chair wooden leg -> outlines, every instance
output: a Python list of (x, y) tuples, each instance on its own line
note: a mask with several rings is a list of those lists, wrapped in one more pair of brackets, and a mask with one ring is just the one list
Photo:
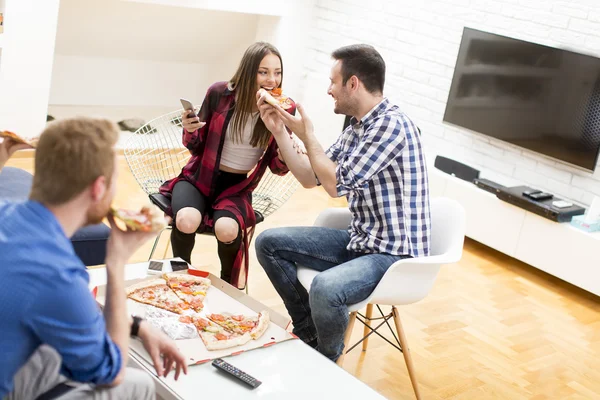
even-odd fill
[(409, 376), (417, 399), (420, 400), (421, 396), (418, 388), (418, 384), (415, 370), (412, 358), (405, 334), (401, 323), (397, 308), (393, 305), (392, 310), (394, 319), (400, 342), (405, 361), (407, 366)]
[[(373, 311), (373, 304), (368, 304), (366, 310), (365, 321), (366, 325), (370, 326), (371, 324), (371, 319)], [(369, 337), (367, 337), (371, 330), (366, 326), (365, 325), (364, 330), (363, 337), (366, 337), (363, 342), (362, 346), (362, 350), (366, 352), (368, 344)]]
[(342, 366), (349, 343), (354, 325), (356, 320), (357, 312), (352, 312), (349, 316), (349, 320), (347, 328), (345, 333), (344, 340), (344, 347), (342, 353), (338, 359), (337, 358), (336, 364), (341, 367)]

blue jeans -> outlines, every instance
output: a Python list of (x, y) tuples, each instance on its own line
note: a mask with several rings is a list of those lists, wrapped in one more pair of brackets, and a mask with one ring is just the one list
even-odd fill
[[(343, 340), (349, 319), (348, 305), (358, 303), (366, 299), (373, 291), (389, 267), (395, 262), (407, 256), (384, 254), (366, 254), (354, 252), (347, 249), (350, 238), (348, 231), (321, 227), (292, 227), (270, 229), (263, 232), (256, 239), (255, 245), (258, 259), (278, 293), (282, 298), (294, 325), (293, 333), (306, 343), (318, 341), (318, 350), (324, 355), (334, 361), (343, 353)], [(308, 293), (297, 278), (297, 265), (317, 270), (321, 272), (316, 276)]]

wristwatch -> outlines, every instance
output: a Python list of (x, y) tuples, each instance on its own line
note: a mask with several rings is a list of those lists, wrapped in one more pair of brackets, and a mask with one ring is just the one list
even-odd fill
[(134, 315), (135, 316), (132, 316), (133, 321), (131, 325), (130, 336), (133, 337), (137, 337), (139, 332), (139, 329), (141, 321), (144, 319), (138, 316)]

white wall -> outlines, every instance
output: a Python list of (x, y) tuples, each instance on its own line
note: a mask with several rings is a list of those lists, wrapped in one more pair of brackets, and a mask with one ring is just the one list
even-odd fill
[(215, 10), (255, 14), (279, 16), (288, 14), (288, 3), (280, 0), (191, 0), (120, 0), (123, 1), (153, 4), (158, 4), (190, 8), (199, 8), (207, 10)]
[(45, 124), (51, 77), (59, 0), (4, 0), (4, 28), (0, 66), (0, 129), (10, 130), (26, 137), (38, 136)]
[[(59, 18), (55, 64), (49, 110), (57, 117), (89, 113), (117, 118), (127, 115), (144, 118), (154, 117), (159, 110), (172, 110), (179, 107), (178, 99), (183, 96), (198, 104), (202, 101), (207, 87), (214, 82), (231, 78), (245, 49), (254, 41), (263, 40), (273, 43), (281, 51), (284, 61), (286, 91), (297, 100), (302, 94), (303, 68), (308, 37), (305, 31), (314, 9), (314, 0), (280, 2), (268, 1), (240, 2), (233, 1), (184, 0), (173, 2), (158, 0), (62, 0)], [(214, 11), (219, 8), (223, 10), (236, 10), (240, 12)]]
[(270, 16), (261, 16), (258, 25), (256, 40), (268, 41), (275, 45), (282, 54), (284, 69), (284, 81), (283, 88), (285, 92), (296, 101), (300, 102), (304, 100), (305, 89), (307, 76), (305, 67), (307, 48), (310, 43), (309, 32), (315, 9), (316, 0), (289, 0), (285, 3), (287, 7), (284, 14), (278, 18)]
[(52, 81), (50, 104), (54, 106), (66, 105), (91, 106), (163, 106), (175, 109), (179, 107), (179, 97), (186, 97), (197, 103), (201, 102), (208, 86), (218, 80), (226, 80), (231, 77), (243, 52), (256, 36), (258, 16), (254, 15), (111, 0), (62, 0), (59, 16), (55, 65)]
[(595, 194), (600, 197), (600, 167), (593, 174), (518, 148), (488, 137), (442, 123), (443, 116), (464, 26), (556, 47), (568, 47), (582, 52), (600, 55), (600, 10), (597, 0), (427, 0), (422, 2), (402, 0), (392, 1), (370, 0), (367, 7), (363, 0), (318, 0), (306, 66), (309, 75), (305, 97), (309, 106), (313, 111), (317, 132), (322, 132), (323, 143), (330, 144), (341, 130), (343, 120), (331, 112), (332, 106), (325, 93), (331, 61), (328, 54), (339, 46), (361, 42), (372, 44), (381, 52), (387, 64), (386, 95), (398, 103), (405, 112), (418, 123), (423, 132), (423, 139), (429, 156), (441, 154), (474, 166), (482, 170), (482, 176), (507, 184), (521, 182), (588, 205)]

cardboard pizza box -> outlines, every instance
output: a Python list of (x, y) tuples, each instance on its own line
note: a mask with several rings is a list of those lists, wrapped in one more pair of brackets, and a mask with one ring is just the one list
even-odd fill
[[(195, 270), (194, 275), (200, 275), (210, 279), (212, 285), (207, 294), (205, 301), (205, 306), (201, 314), (229, 312), (233, 314), (254, 315), (265, 310), (269, 312), (270, 318), (270, 326), (259, 339), (250, 341), (244, 345), (221, 350), (211, 351), (207, 350), (203, 342), (200, 338), (178, 340), (174, 341), (188, 360), (188, 365), (201, 364), (219, 358), (240, 354), (244, 352), (272, 346), (297, 337), (286, 330), (292, 321), (267, 307), (242, 291), (235, 288), (211, 273)], [(126, 282), (126, 287), (145, 280), (157, 279), (158, 275), (149, 275), (139, 278), (147, 273), (148, 262), (143, 263), (131, 264), (126, 267), (126, 278), (135, 278)], [(90, 274), (90, 288), (97, 287), (96, 301), (102, 308), (105, 298), (105, 276), (106, 272), (104, 269), (104, 282), (102, 278), (102, 268), (94, 268)], [(143, 316), (148, 306), (129, 299), (127, 299), (128, 313)], [(152, 360), (139, 340), (131, 340), (130, 347), (152, 365)], [(96, 283), (102, 282), (102, 286), (96, 286), (92, 281)], [(180, 273), (186, 274), (188, 272), (184, 271)]]

